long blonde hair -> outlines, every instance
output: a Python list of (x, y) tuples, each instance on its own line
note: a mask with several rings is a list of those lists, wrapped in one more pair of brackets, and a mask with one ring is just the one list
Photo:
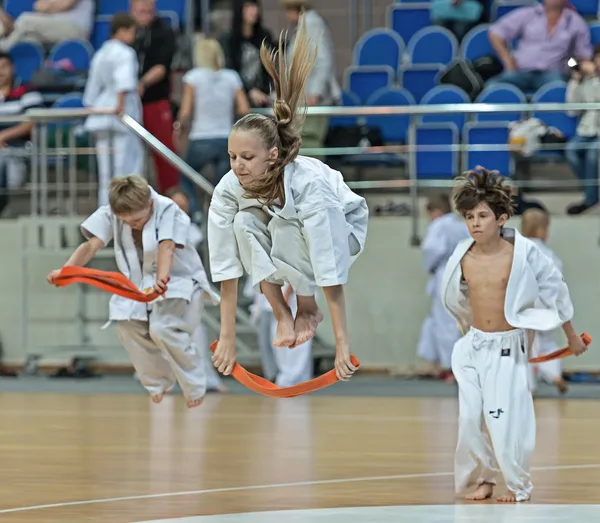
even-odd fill
[(256, 132), (267, 149), (278, 147), (278, 156), (273, 165), (260, 177), (245, 187), (245, 198), (256, 199), (267, 206), (278, 201), (282, 206), (285, 201), (283, 182), (283, 173), (286, 165), (295, 160), (299, 153), (302, 141), (301, 136), (302, 125), (306, 114), (306, 84), (316, 57), (316, 48), (307, 36), (303, 16), (301, 16), (291, 59), (289, 65), (287, 58), (287, 46), (284, 38), (286, 33), (281, 33), (277, 49), (271, 49), (263, 42), (260, 52), (262, 62), (273, 81), (276, 97), (273, 107), (274, 111), (274, 119), (260, 114), (249, 114), (240, 119), (233, 127), (233, 131), (249, 131)]

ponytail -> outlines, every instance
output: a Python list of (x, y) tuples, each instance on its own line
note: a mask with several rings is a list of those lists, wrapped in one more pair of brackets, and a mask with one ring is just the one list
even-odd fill
[(273, 105), (274, 118), (256, 114), (246, 115), (234, 125), (233, 130), (256, 131), (267, 149), (278, 147), (278, 158), (268, 171), (259, 179), (245, 187), (245, 197), (258, 200), (266, 206), (278, 201), (282, 206), (285, 198), (283, 186), (283, 173), (286, 165), (294, 161), (298, 155), (302, 144), (301, 134), (306, 112), (306, 84), (316, 57), (316, 46), (313, 46), (306, 33), (304, 16), (301, 16), (291, 60), (289, 64), (287, 58), (287, 45), (284, 39), (285, 34), (281, 33), (277, 49), (271, 49), (263, 42), (260, 52), (262, 63), (273, 81), (276, 98)]

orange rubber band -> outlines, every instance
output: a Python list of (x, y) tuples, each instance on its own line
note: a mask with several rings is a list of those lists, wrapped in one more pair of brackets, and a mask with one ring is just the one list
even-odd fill
[[(529, 359), (529, 363), (542, 363), (558, 359), (561, 359), (573, 355), (572, 351), (567, 347), (554, 351), (554, 352)], [(592, 339), (590, 335), (584, 332), (581, 335), (582, 340), (587, 347), (592, 343)]]
[[(308, 394), (315, 391), (323, 389), (334, 384), (339, 381), (334, 369), (324, 374), (315, 378), (290, 387), (280, 387), (269, 381), (248, 371), (236, 362), (233, 369), (232, 375), (236, 380), (247, 388), (261, 395), (278, 398), (290, 398)], [(351, 353), (350, 360), (353, 365), (358, 368), (360, 367), (360, 361)], [(209, 348), (214, 353), (218, 345), (218, 341), (214, 341)], [(293, 349), (281, 348), (276, 350), (295, 350)]]

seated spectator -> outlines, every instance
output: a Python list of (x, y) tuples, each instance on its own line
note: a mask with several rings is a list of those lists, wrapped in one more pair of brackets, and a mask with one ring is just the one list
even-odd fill
[[(519, 8), (500, 18), (489, 30), (490, 41), (504, 65), (504, 72), (490, 80), (490, 82), (503, 82), (512, 84), (524, 91), (535, 91), (547, 83), (557, 80), (563, 80), (567, 61), (572, 57), (582, 62), (581, 67), (584, 72), (593, 70), (592, 57), (592, 49), (589, 27), (584, 20), (566, 0), (544, 0), (543, 5)], [(518, 45), (514, 51), (509, 50), (511, 43), (518, 39)]]
[[(200, 39), (195, 48), (195, 68), (187, 72), (183, 78), (183, 93), (177, 120), (174, 125), (174, 144), (178, 153), (183, 155), (186, 162), (198, 172), (202, 173), (207, 166), (213, 166), (213, 182), (215, 186), (230, 169), (230, 159), (228, 151), (228, 137), (236, 117), (250, 113), (250, 107), (238, 72), (224, 68), (225, 62), (223, 49), (216, 39)], [(187, 177), (181, 175), (181, 185), (190, 199), (190, 211), (196, 220), (199, 209), (196, 194), (196, 187)]]
[[(33, 122), (23, 122), (19, 123), (6, 123), (0, 124), (0, 214), (8, 202), (7, 190), (11, 187), (20, 185), (23, 180), (16, 180), (11, 171), (19, 168), (19, 162), (23, 160), (17, 156), (11, 155), (10, 149), (14, 147), (23, 147), (30, 136), (33, 126)], [(22, 115), (29, 109), (43, 106), (43, 100), (41, 94), (30, 90), (25, 84), (15, 88), (14, 81), (14, 65), (11, 58), (8, 54), (0, 52), (0, 116), (5, 117), (18, 116)]]
[[(583, 186), (585, 198), (582, 203), (572, 205), (567, 208), (567, 213), (573, 215), (579, 214), (598, 204), (599, 200), (598, 175), (598, 138), (600, 130), (600, 111), (590, 110), (581, 114), (576, 134), (567, 144), (566, 157), (574, 173), (581, 181), (589, 183)], [(600, 103), (600, 44), (594, 50), (594, 70), (592, 74), (584, 74), (580, 71), (574, 70), (567, 87), (566, 98), (566, 103)]]
[(269, 105), (270, 79), (261, 61), (260, 54), (260, 48), (264, 40), (270, 47), (274, 45), (271, 33), (262, 25), (260, 4), (258, 0), (234, 0), (231, 30), (223, 35), (221, 41), (226, 59), (226, 67), (235, 71), (240, 75), (246, 92), (253, 107), (265, 107)]
[(483, 13), (483, 3), (479, 0), (431, 0), (430, 7), (430, 15), (432, 23), (444, 27), (454, 33), (459, 41), (474, 27), (479, 23)]
[(34, 4), (34, 11), (21, 13), (15, 21), (4, 11), (0, 9), (0, 36), (4, 37), (0, 41), (0, 50), (7, 51), (18, 42), (27, 41), (34, 41), (44, 44), (54, 44), (67, 39), (80, 39), (89, 40), (91, 33), (95, 9), (94, 0), (37, 0)]

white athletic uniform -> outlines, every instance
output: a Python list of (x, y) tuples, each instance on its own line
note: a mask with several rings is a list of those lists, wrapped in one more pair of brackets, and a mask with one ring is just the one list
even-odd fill
[(156, 280), (158, 248), (160, 242), (170, 240), (176, 243), (168, 288), (165, 294), (150, 304), (137, 302), (115, 295), (111, 297), (109, 311), (109, 324), (116, 322), (119, 339), (128, 353), (143, 386), (154, 396), (170, 390), (178, 382), (186, 399), (191, 401), (202, 398), (206, 390), (206, 376), (200, 352), (192, 340), (192, 336), (201, 318), (202, 306), (201, 296), (204, 292), (217, 299), (210, 287), (199, 255), (187, 242), (190, 219), (171, 199), (161, 196), (151, 189), (153, 212), (142, 233), (142, 246), (136, 245), (131, 228), (115, 216), (108, 205), (101, 207), (82, 223), (81, 229), (86, 237), (95, 236), (106, 245), (112, 240), (118, 269), (141, 290), (151, 288)]
[[(455, 485), (457, 493), (461, 493), (472, 484), (494, 483), (499, 466), (509, 490), (515, 494), (518, 502), (529, 499), (532, 487), (529, 471), (531, 455), (535, 446), (536, 429), (533, 402), (528, 385), (528, 357), (533, 331), (554, 329), (573, 318), (573, 308), (566, 283), (553, 262), (532, 242), (513, 229), (503, 229), (504, 238), (514, 243), (513, 262), (506, 290), (504, 313), (507, 321), (515, 330), (498, 333), (486, 333), (473, 328), (468, 289), (462, 280), (461, 260), (473, 244), (472, 238), (460, 243), (447, 264), (443, 279), (441, 296), (444, 305), (455, 318), (464, 336), (455, 344), (452, 360), (452, 369), (459, 387), (459, 430), (455, 461)], [(484, 419), (489, 438), (482, 427)]]
[(258, 201), (244, 198), (244, 190), (232, 170), (224, 176), (215, 189), (210, 206), (208, 220), (208, 237), (212, 278), (214, 282), (240, 278), (245, 270), (250, 276), (252, 284), (257, 290), (262, 280), (282, 284), (287, 281), (298, 295), (313, 296), (317, 287), (347, 284), (349, 268), (364, 249), (367, 231), (368, 209), (365, 200), (351, 191), (344, 182), (341, 174), (316, 159), (300, 156), (284, 168), (285, 201), (282, 208), (262, 206)]
[[(539, 364), (529, 364), (530, 391), (535, 391), (538, 377), (551, 384), (554, 380), (562, 377), (562, 360), (557, 359)], [(551, 353), (561, 348), (557, 341), (558, 332), (560, 328), (553, 331), (543, 331), (537, 332), (533, 344), (532, 355), (542, 355)], [(539, 249), (553, 261), (560, 272), (563, 273), (563, 263), (551, 249), (541, 239), (533, 238), (531, 240), (537, 245)]]
[(427, 230), (422, 245), (424, 269), (430, 276), (427, 287), (427, 292), (431, 299), (431, 309), (423, 324), (417, 350), (418, 356), (429, 362), (440, 362), (442, 369), (450, 369), (452, 350), (455, 343), (460, 337), (460, 333), (453, 318), (444, 307), (440, 299), (440, 289), (443, 275), (446, 264), (458, 244), (469, 236), (468, 228), (463, 218), (454, 213), (448, 213), (432, 221)]
[[(86, 106), (95, 109), (115, 109), (117, 105), (117, 95), (122, 92), (126, 92), (124, 108), (125, 113), (139, 122), (143, 121), (141, 101), (137, 91), (138, 81), (138, 60), (133, 48), (118, 40), (110, 39), (94, 54), (90, 67), (89, 75), (84, 94), (83, 101)], [(112, 177), (137, 174), (143, 175), (143, 158), (144, 152), (141, 139), (122, 123), (116, 115), (90, 115), (86, 120), (84, 128), (94, 134), (97, 151), (98, 175), (98, 206), (108, 205), (108, 188)]]

